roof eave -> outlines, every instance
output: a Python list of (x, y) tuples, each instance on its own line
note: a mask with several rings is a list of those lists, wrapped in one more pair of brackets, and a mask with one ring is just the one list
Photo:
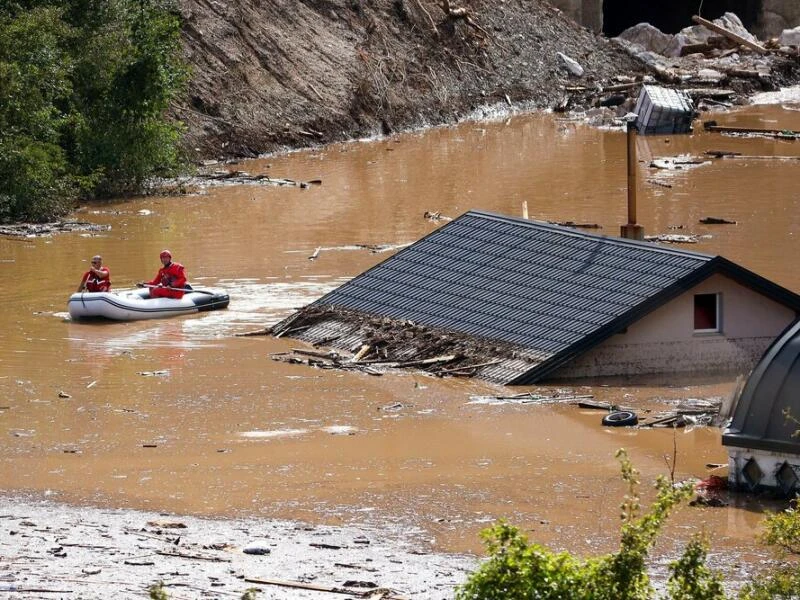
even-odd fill
[(796, 442), (770, 439), (760, 438), (734, 433), (723, 433), (722, 438), (722, 446), (741, 448), (747, 450), (758, 450), (762, 451), (787, 453), (800, 455), (800, 443)]
[(721, 273), (754, 290), (800, 313), (800, 295), (778, 285), (720, 256), (716, 256), (689, 274), (678, 280), (673, 284), (567, 348), (511, 381), (508, 385), (529, 385), (537, 382), (567, 363), (595, 347), (604, 341), (695, 286), (715, 273)]

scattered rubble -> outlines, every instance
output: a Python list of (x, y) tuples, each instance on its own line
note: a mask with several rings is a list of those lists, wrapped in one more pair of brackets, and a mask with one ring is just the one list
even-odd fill
[(706, 234), (702, 235), (692, 234), (659, 234), (655, 235), (644, 236), (644, 241), (679, 244), (693, 244), (698, 242), (703, 239), (709, 239), (713, 236)]
[[(633, 408), (615, 405), (605, 402), (596, 402), (589, 400), (582, 400), (570, 402), (580, 408), (601, 410), (610, 414), (629, 413), (637, 418), (635, 424), (632, 417), (622, 418), (603, 419), (603, 425), (629, 426), (638, 425), (639, 428), (662, 428), (667, 427), (682, 428), (690, 425), (697, 426), (719, 426), (728, 418), (727, 408), (723, 409), (724, 402), (722, 398), (696, 399), (684, 399), (668, 409), (653, 412), (652, 408), (637, 411)], [(646, 418), (639, 419), (637, 413), (646, 413)]]
[(426, 211), (423, 216), (427, 220), (434, 222), (449, 221), (453, 221), (452, 217), (444, 216), (440, 212), (436, 211)]
[[(784, 130), (744, 127), (719, 126), (714, 120), (703, 123), (704, 129), (708, 131), (717, 132), (725, 134), (738, 134), (748, 137), (768, 137), (791, 141), (796, 140), (800, 133), (790, 130)], [(733, 153), (724, 153), (723, 156), (732, 155), (736, 155)]]
[(722, 218), (714, 217), (704, 217), (699, 220), (700, 223), (705, 224), (737, 224), (736, 220), (730, 220)]
[(240, 185), (250, 185), (288, 187), (297, 187), (305, 190), (313, 185), (322, 185), (322, 180), (316, 179), (305, 181), (300, 181), (284, 178), (274, 178), (267, 174), (252, 175), (244, 171), (236, 170), (216, 170), (206, 171), (202, 169), (193, 176), (166, 180), (156, 180), (151, 183), (149, 194), (158, 193), (164, 195), (182, 195), (195, 193), (213, 187)]
[(602, 225), (595, 223), (586, 223), (570, 221), (562, 221), (560, 222), (548, 221), (548, 223), (554, 224), (562, 226), (575, 228), (582, 229), (602, 229)]
[[(509, 368), (519, 368), (519, 364), (536, 364), (537, 357), (529, 356), (524, 348), (496, 340), (486, 340), (448, 330), (441, 330), (411, 322), (379, 317), (337, 307), (309, 305), (299, 310), (289, 318), (271, 327), (241, 335), (272, 335), (279, 337), (287, 335), (318, 347), (323, 346), (333, 350), (319, 350), (295, 348), (288, 352), (271, 354), (273, 360), (327, 369), (356, 370), (377, 377), (390, 370), (409, 368), (441, 377), (480, 377), (487, 380), (504, 381)], [(322, 330), (326, 335), (320, 338)], [(311, 336), (309, 330), (315, 330)]]
[(800, 72), (800, 29), (787, 31), (779, 38), (763, 44), (744, 27), (736, 14), (729, 12), (711, 22), (695, 16), (695, 25), (685, 28), (675, 35), (666, 34), (647, 23), (641, 23), (624, 31), (611, 42), (646, 65), (649, 75), (632, 78), (620, 75), (611, 84), (590, 86), (566, 86), (565, 91), (569, 96), (557, 107), (564, 111), (575, 108), (585, 113), (585, 106), (613, 108), (612, 115), (607, 119), (621, 124), (621, 118), (626, 114), (634, 111), (641, 87), (647, 84), (658, 84), (681, 91), (691, 98), (697, 109), (711, 110), (746, 103), (748, 96), (760, 91), (773, 91), (795, 82)]
[(546, 404), (565, 403), (579, 405), (588, 401), (595, 397), (590, 394), (576, 394), (568, 390), (559, 390), (554, 394), (547, 395), (530, 392), (523, 392), (518, 394), (508, 395), (480, 396), (470, 396), (470, 403), (487, 403), (496, 404), (503, 403), (526, 404)]

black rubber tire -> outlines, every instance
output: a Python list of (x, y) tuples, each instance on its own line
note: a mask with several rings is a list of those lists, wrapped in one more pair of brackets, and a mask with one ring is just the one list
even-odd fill
[(607, 414), (602, 420), (602, 424), (605, 426), (614, 426), (618, 427), (623, 426), (633, 426), (638, 424), (638, 417), (634, 412), (628, 411), (618, 411)]

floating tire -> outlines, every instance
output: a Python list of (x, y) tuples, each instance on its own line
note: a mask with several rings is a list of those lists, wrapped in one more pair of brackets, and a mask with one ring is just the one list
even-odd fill
[(633, 411), (616, 411), (618, 412), (613, 412), (605, 416), (602, 420), (602, 424), (605, 426), (633, 426), (638, 424), (638, 417)]

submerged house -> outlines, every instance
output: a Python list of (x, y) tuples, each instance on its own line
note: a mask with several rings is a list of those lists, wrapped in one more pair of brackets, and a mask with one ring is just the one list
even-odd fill
[(800, 429), (800, 320), (790, 326), (774, 341), (750, 375), (738, 399), (730, 426), (723, 432), (722, 443), (727, 447), (729, 458), (729, 482), (733, 488), (750, 491), (772, 490), (790, 496), (800, 492), (800, 438), (794, 434)]
[(471, 210), (305, 307), (317, 311), (317, 318), (298, 328), (292, 317), (274, 327), (272, 332), (335, 348), (358, 348), (360, 333), (350, 317), (355, 314), (386, 320), (408, 327), (427, 327), (430, 335), (467, 337), (495, 345), (495, 359), (475, 370), (477, 376), (504, 384), (531, 384), (541, 380), (652, 374), (748, 372), (775, 337), (797, 318), (800, 306), (798, 295), (726, 259), (645, 242), (602, 236), (557, 225)]

